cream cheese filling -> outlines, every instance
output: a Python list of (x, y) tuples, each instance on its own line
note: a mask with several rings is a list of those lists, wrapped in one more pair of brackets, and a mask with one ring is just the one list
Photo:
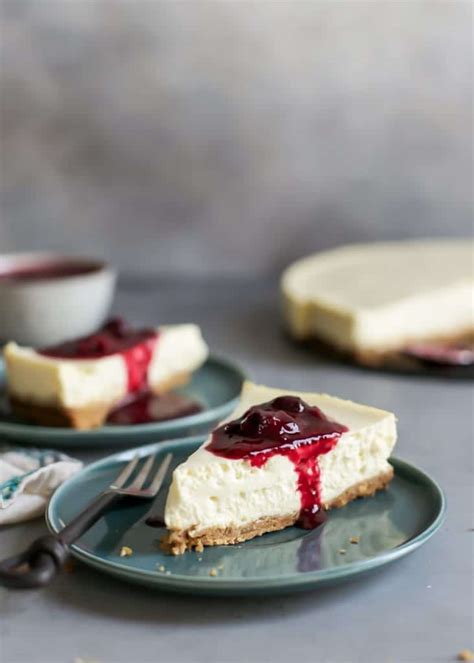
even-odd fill
[[(227, 459), (206, 450), (210, 437), (186, 461), (175, 469), (165, 508), (165, 524), (171, 530), (188, 530), (193, 537), (210, 527), (240, 527), (267, 516), (282, 516), (299, 512), (301, 504), (297, 476), (293, 464), (286, 456), (274, 455), (261, 467), (252, 466), (248, 461)], [(251, 406), (288, 393), (301, 397), (310, 404), (320, 407), (325, 414), (349, 428), (349, 432), (342, 435), (334, 448), (326, 454), (319, 457), (321, 498), (323, 503), (329, 502), (360, 481), (372, 478), (386, 472), (390, 467), (387, 461), (396, 440), (395, 417), (391, 413), (325, 395), (274, 389), (245, 383), (240, 404), (227, 420), (236, 419)]]

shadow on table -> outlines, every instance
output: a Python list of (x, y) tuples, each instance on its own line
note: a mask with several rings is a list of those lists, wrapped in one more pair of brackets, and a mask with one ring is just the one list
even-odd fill
[[(308, 355), (295, 344), (291, 343), (284, 333), (282, 322), (277, 303), (266, 302), (256, 307), (238, 309), (228, 315), (225, 321), (225, 328), (221, 330), (220, 336), (225, 346), (225, 352), (230, 353), (237, 351), (248, 358), (254, 357), (265, 361), (269, 360), (281, 366), (289, 365), (293, 368), (308, 367)], [(329, 363), (322, 357), (312, 356), (312, 363)]]
[(109, 578), (78, 563), (72, 573), (64, 575), (45, 591), (56, 604), (72, 607), (89, 615), (95, 613), (113, 618), (144, 622), (176, 623), (194, 625), (209, 623), (228, 623), (241, 620), (256, 619), (266, 620), (285, 614), (325, 608), (345, 600), (351, 600), (358, 591), (361, 597), (365, 591), (375, 589), (378, 583), (395, 583), (407, 560), (402, 560), (389, 568), (373, 571), (354, 580), (346, 581), (342, 584), (301, 593), (251, 597), (211, 597), (169, 593), (129, 584), (120, 580)]

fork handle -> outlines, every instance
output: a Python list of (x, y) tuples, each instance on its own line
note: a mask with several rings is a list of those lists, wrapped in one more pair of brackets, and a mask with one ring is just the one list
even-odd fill
[(57, 535), (50, 534), (38, 538), (23, 552), (0, 562), (0, 584), (12, 588), (34, 588), (46, 586), (51, 582), (64, 563), (69, 553), (68, 546), (74, 542), (98, 520), (104, 512), (112, 506), (121, 497), (118, 493), (104, 492), (75, 518)]
[(53, 535), (46, 535), (36, 539), (26, 550), (19, 554), (6, 559), (0, 562), (0, 584), (10, 588), (16, 588), (20, 589), (41, 587), (50, 583), (54, 577), (58, 569), (62, 566), (68, 555), (68, 549), (59, 538)]
[(58, 535), (62, 542), (67, 545), (71, 545), (75, 541), (85, 532), (92, 527), (99, 518), (115, 503), (123, 497), (120, 493), (106, 491), (101, 494), (81, 512), (67, 525), (61, 531)]

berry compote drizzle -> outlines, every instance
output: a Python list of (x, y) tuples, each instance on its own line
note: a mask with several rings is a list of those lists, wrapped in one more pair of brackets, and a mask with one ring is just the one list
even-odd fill
[(322, 523), (324, 518), (321, 506), (319, 456), (327, 453), (336, 445), (340, 436), (348, 431), (347, 427), (331, 420), (317, 407), (308, 404), (297, 396), (284, 395), (270, 401), (250, 408), (240, 418), (218, 427), (213, 433), (207, 450), (217, 455), (231, 459), (245, 459), (253, 466), (262, 467), (268, 459), (277, 454), (286, 456), (293, 464), (298, 477), (298, 484), (301, 500), (301, 509), (298, 523), (302, 528), (311, 529)]

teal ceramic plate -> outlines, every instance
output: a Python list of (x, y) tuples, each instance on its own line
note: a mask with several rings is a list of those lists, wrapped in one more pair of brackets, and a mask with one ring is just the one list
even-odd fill
[[(159, 589), (197, 594), (228, 595), (265, 594), (312, 589), (331, 582), (343, 580), (379, 567), (407, 554), (426, 542), (442, 523), (446, 503), (441, 489), (429, 476), (407, 462), (392, 458), (396, 474), (388, 489), (372, 498), (355, 501), (341, 509), (331, 511), (323, 525), (312, 531), (292, 527), (276, 533), (270, 533), (239, 545), (206, 548), (202, 553), (191, 552), (175, 557), (164, 554), (157, 543), (166, 530), (149, 526), (144, 522), (149, 514), (162, 515), (169, 479), (154, 505), (139, 503), (121, 507), (105, 516), (72, 547), (73, 554), (82, 561), (102, 571), (128, 581)], [(46, 521), (52, 531), (57, 532), (118, 474), (119, 467), (138, 450), (130, 450), (112, 456), (88, 466), (57, 490), (50, 502)], [(186, 458), (205, 439), (201, 437), (165, 442), (140, 448), (137, 453), (144, 456), (154, 453), (159, 457), (170, 451), (174, 454), (174, 465)], [(129, 557), (119, 557), (121, 546), (130, 546), (134, 553)], [(357, 545), (349, 543), (352, 536), (360, 537)], [(214, 568), (218, 575), (210, 575)]]
[(3, 364), (0, 360), (0, 437), (37, 446), (60, 447), (86, 447), (131, 446), (159, 440), (200, 434), (205, 432), (234, 409), (239, 397), (243, 380), (245, 376), (239, 368), (228, 360), (211, 356), (201, 368), (194, 373), (190, 384), (176, 391), (199, 401), (203, 406), (203, 411), (193, 415), (166, 421), (129, 426), (109, 425), (89, 431), (81, 431), (65, 428), (44, 427), (15, 418), (10, 414), (5, 393), (5, 372)]

